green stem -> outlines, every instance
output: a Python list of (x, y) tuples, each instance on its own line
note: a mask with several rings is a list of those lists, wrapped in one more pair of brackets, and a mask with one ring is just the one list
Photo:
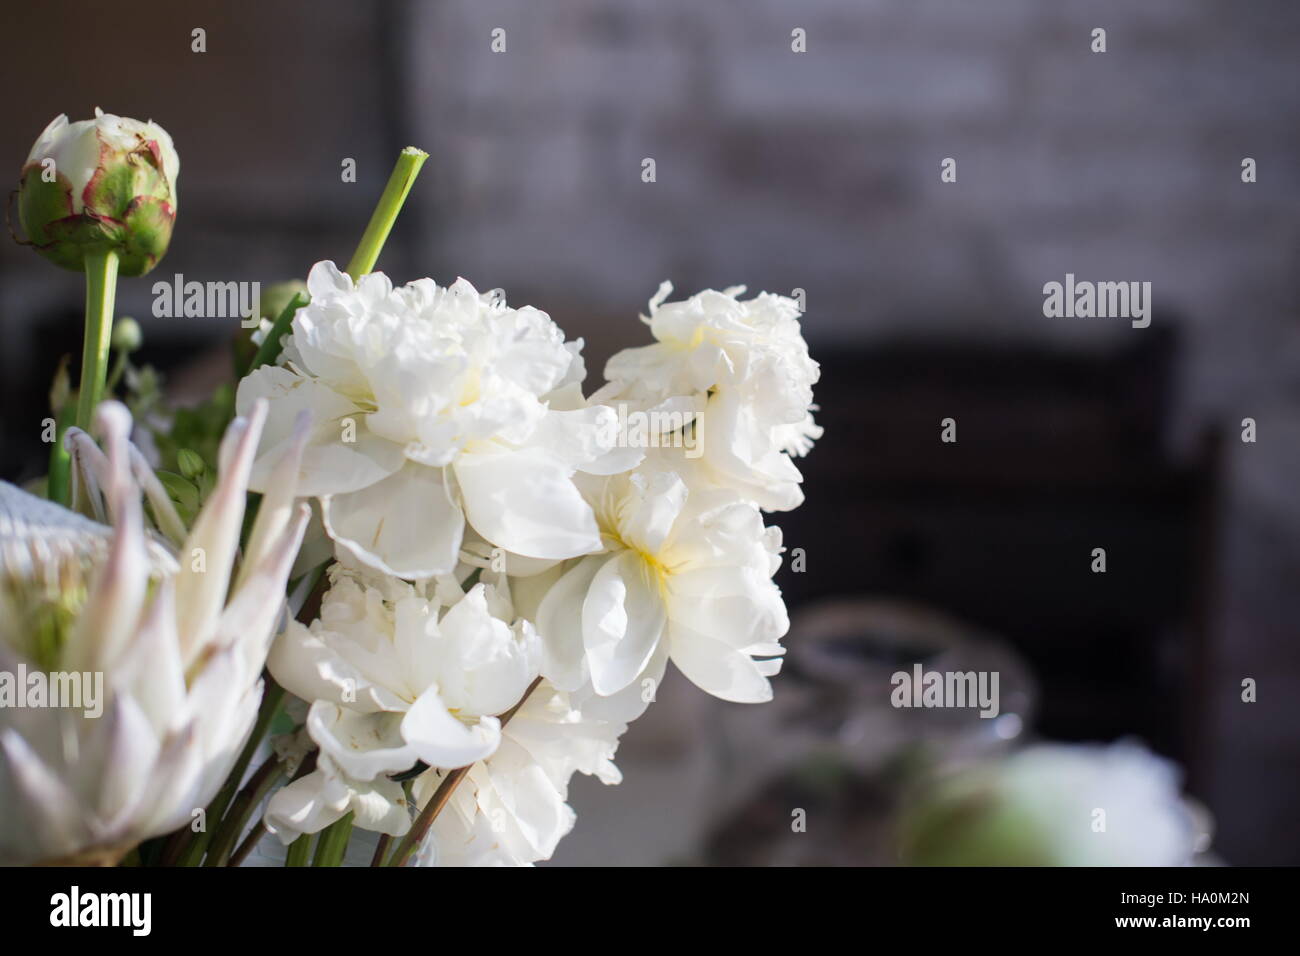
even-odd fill
[[(412, 147), (406, 147), (400, 154), (392, 173), (346, 270), (354, 280), (372, 271), (413, 184), (429, 154)], [(272, 328), (258, 348), (244, 374), (276, 361), (281, 351), (281, 339), (291, 331), (292, 321), (296, 313), (309, 300), (301, 293), (297, 293), (274, 321)]]
[(423, 840), (434, 820), (449, 801), (460, 781), (468, 774), (470, 767), (466, 766), (449, 771), (415, 822), (389, 858), (385, 866), (392, 867), (403, 867)]
[(73, 424), (76, 408), (70, 398), (62, 407), (57, 418), (55, 440), (51, 449), (48, 477), (47, 494), (49, 500), (65, 505), (70, 503), (70, 457), (63, 441), (67, 428)]
[(282, 775), (278, 757), (273, 753), (254, 774), (232, 803), (230, 811), (222, 821), (213, 837), (204, 865), (209, 867), (224, 866), (230, 854), (254, 810)]
[(86, 253), (84, 264), (86, 279), (85, 321), (82, 363), (76, 424), (84, 430), (89, 430), (94, 410), (103, 396), (107, 372), (119, 260), (115, 250)]
[[(229, 858), (227, 865), (231, 867), (238, 867), (261, 839), (268, 833), (264, 815), (252, 829), (243, 842)], [(295, 782), (315, 770), (317, 751), (311, 751), (301, 762), (290, 783)]]
[(307, 861), (310, 855), (313, 834), (304, 834), (290, 844), (286, 856), (284, 866), (289, 867), (302, 867), (307, 865)]
[(391, 836), (387, 834), (382, 834), (377, 843), (370, 865), (370, 867), (382, 867), (384, 863), (391, 841)]
[(115, 390), (126, 370), (127, 366), (127, 353), (124, 351), (119, 351), (114, 362), (111, 372), (109, 374), (106, 386), (106, 391), (110, 394)]
[(302, 293), (296, 293), (274, 321), (273, 326), (258, 348), (245, 372), (247, 374), (264, 365), (274, 363), (279, 356), (281, 349), (281, 339), (290, 332), (293, 319), (298, 309), (307, 304), (307, 297)]
[(387, 238), (416, 177), (429, 154), (413, 147), (406, 147), (400, 154), (394, 169), (356, 250), (346, 269), (347, 273), (355, 280), (372, 271)]
[(265, 823), (264, 819), (259, 819), (240, 845), (229, 858), (226, 865), (230, 867), (239, 867), (245, 859), (268, 832)]
[(313, 867), (336, 867), (341, 865), (352, 833), (354, 813), (350, 812), (322, 831), (319, 838), (313, 863)]

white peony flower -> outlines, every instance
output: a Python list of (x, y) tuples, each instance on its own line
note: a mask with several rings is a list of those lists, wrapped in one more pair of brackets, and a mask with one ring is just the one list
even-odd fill
[(311, 703), (306, 727), (321, 750), (316, 770), (275, 794), (268, 811), (268, 827), (286, 842), (331, 823), (350, 810), (358, 811), (358, 826), (403, 834), (409, 825), (401, 788), (387, 776), (409, 770), (418, 762), (441, 768), (464, 767), (495, 753), (502, 739), (498, 716), (517, 704), (539, 671), (540, 641), (527, 621), (510, 624), (493, 613), (496, 596), (485, 584), (477, 584), (451, 604), (446, 595), (453, 582), (411, 584), (391, 578), (382, 579), (335, 565), (319, 618), (308, 628), (294, 621), (277, 640), (267, 662), (272, 675), (288, 690)]
[(802, 502), (801, 475), (789, 456), (806, 454), (823, 431), (813, 420), (812, 388), (820, 373), (801, 334), (798, 305), (793, 299), (766, 293), (744, 301), (738, 298), (744, 287), (704, 291), (684, 301), (666, 303), (673, 286), (665, 281), (650, 303), (648, 323), (656, 344), (624, 350), (611, 358), (604, 371), (609, 383), (592, 397), (593, 403), (631, 403), (640, 410), (676, 397), (696, 397), (705, 407), (696, 425), (706, 474), (717, 486), (733, 488), (766, 510), (790, 511)]
[[(415, 858), (416, 865), (458, 866), (527, 865), (550, 858), (559, 842), (573, 827), (576, 815), (566, 802), (569, 779), (575, 771), (597, 776), (605, 784), (619, 784), (621, 775), (611, 760), (627, 723), (594, 719), (573, 707), (569, 696), (543, 680), (505, 726), (501, 745), (493, 755), (472, 767), (432, 825)], [(429, 770), (417, 779), (413, 794), (420, 806), (430, 800), (444, 777), (440, 770)]]
[[(455, 567), (467, 523), (491, 545), (525, 557), (555, 561), (598, 549), (599, 535), (593, 515), (572, 481), (576, 469), (605, 473), (626, 466), (627, 455), (610, 454), (612, 409), (576, 404), (571, 396), (584, 371), (577, 343), (569, 343), (546, 314), (530, 307), (510, 309), (494, 294), (480, 294), (463, 278), (446, 289), (425, 278), (396, 289), (382, 273), (366, 275), (356, 284), (329, 261), (316, 264), (307, 279), (312, 302), (297, 313), (285, 344), (285, 366), (263, 366), (240, 382), (238, 408), (264, 396), (271, 402), (270, 423), (252, 484), (264, 489), (269, 465), (297, 410), (311, 408), (316, 423), (303, 461), (302, 493), (320, 498), (325, 526), (333, 539), (357, 560), (381, 572), (413, 579), (448, 573)], [(551, 395), (565, 398), (564, 410), (550, 404)]]
[(909, 808), (903, 831), (904, 856), (909, 862), (927, 865), (1168, 866), (1188, 865), (1197, 848), (1198, 834), (1193, 814), (1181, 796), (1179, 768), (1135, 743), (1124, 741), (1109, 745), (1037, 744), (990, 763), (976, 765), (943, 781)]
[(689, 487), (679, 472), (648, 467), (628, 474), (590, 481), (592, 501), (606, 550), (571, 563), (540, 600), (535, 617), (545, 645), (542, 674), (564, 690), (633, 697), (634, 717), (647, 678), (656, 685), (668, 658), (701, 689), (732, 702), (761, 702), (771, 698), (769, 678), (780, 670), (781, 638), (788, 629), (787, 611), (772, 577), (779, 565), (780, 535), (776, 528), (765, 528), (758, 508), (727, 490)]
[[(144, 459), (127, 444), (131, 419), (123, 406), (106, 401), (96, 413), (109, 451), (106, 458), (78, 429), (68, 432), (84, 494), (99, 511), (101, 486), (113, 522), (110, 528), (0, 482), (0, 673), (28, 672), (103, 678), (102, 717), (53, 706), (0, 708), (0, 864), (114, 862), (136, 843), (189, 824), (193, 811), (208, 805), (235, 762), (255, 719), (261, 698), (263, 661), (284, 604), (284, 585), (306, 523), (306, 507), (292, 505), (299, 444), (291, 443), (259, 511), (235, 585), (230, 585), (244, 512), (247, 482), (266, 409), (261, 402), (230, 426), (221, 447), (219, 480), (187, 537)], [(183, 539), (176, 557), (159, 541), (146, 537), (138, 481), (143, 484), (161, 528)]]

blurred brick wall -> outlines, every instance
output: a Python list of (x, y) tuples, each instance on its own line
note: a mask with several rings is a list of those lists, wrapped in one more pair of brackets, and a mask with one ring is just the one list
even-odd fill
[[(433, 206), (435, 259), (440, 267), (549, 305), (569, 303), (601, 311), (584, 332), (603, 342), (605, 318), (631, 315), (666, 277), (684, 291), (736, 283), (809, 293), (809, 334), (823, 340), (859, 340), (899, 330), (1093, 340), (1133, 332), (1114, 322), (1048, 321), (1041, 315), (1042, 283), (1074, 271), (1079, 278), (1150, 280), (1157, 307), (1188, 325), (1190, 366), (1183, 395), (1194, 408), (1235, 413), (1238, 404), (1295, 385), (1300, 350), (1293, 265), (1300, 250), (1299, 77), (1296, 67), (1300, 6), (1283, 0), (1230, 5), (1212, 0), (1072, 0), (860, 0), (856, 2), (585, 0), (549, 5), (520, 0), (429, 0), (410, 7), (411, 133), (434, 152), (438, 189), (419, 193)], [(1243, 156), (1258, 160), (1259, 182), (1239, 181)], [(1108, 53), (1090, 52), (1090, 30), (1108, 30)], [(958, 182), (939, 182), (942, 158), (958, 160)], [(806, 29), (808, 53), (792, 53), (790, 32)], [(642, 158), (657, 162), (657, 183), (640, 181)], [(490, 52), (490, 32), (505, 29), (507, 52)]]
[[(1300, 248), (1300, 5), (1282, 0), (1233, 4), (1202, 0), (883, 0), (784, 2), (653, 0), (540, 4), (522, 0), (427, 0), (407, 7), (411, 137), (431, 150), (435, 188), (422, 190), (436, 275), (460, 274), (551, 310), (571, 333), (587, 336), (594, 371), (612, 349), (641, 340), (633, 316), (664, 277), (683, 292), (735, 283), (808, 294), (807, 330), (815, 349), (901, 334), (978, 341), (1042, 339), (1089, 349), (1144, 332), (1117, 320), (1048, 320), (1042, 314), (1042, 284), (1074, 272), (1080, 279), (1151, 281), (1158, 322), (1179, 325), (1183, 343), (1173, 417), (1184, 446), (1207, 423), (1227, 433), (1222, 594), (1217, 595), (1210, 792), (1230, 859), (1294, 862), (1295, 830), (1282, 808), (1295, 799), (1300, 742), (1274, 724), (1294, 725), (1300, 659), (1295, 650), (1300, 561), (1300, 329), (1295, 264)], [(1272, 700), (1256, 711), (1238, 701), (1240, 677), (1266, 674)], [(1260, 421), (1259, 444), (1236, 441), (1244, 416)], [(1090, 52), (1092, 28), (1107, 29), (1107, 53)], [(944, 157), (958, 160), (957, 183), (939, 181)], [(1258, 162), (1258, 183), (1241, 183), (1241, 159)], [(808, 53), (791, 52), (791, 29), (806, 29)], [(656, 159), (656, 183), (640, 181), (644, 157)], [(505, 29), (506, 52), (491, 51), (493, 29)], [(582, 843), (572, 843), (565, 858), (582, 859)]]

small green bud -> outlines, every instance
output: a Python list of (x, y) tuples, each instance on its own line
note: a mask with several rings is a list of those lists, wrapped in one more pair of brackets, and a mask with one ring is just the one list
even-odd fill
[(69, 399), (72, 393), (70, 378), (68, 369), (69, 357), (65, 354), (60, 361), (51, 384), (49, 398), (51, 411), (58, 416)]
[(36, 142), (22, 170), (18, 192), (18, 218), (29, 242), (46, 258), (63, 267), (82, 272), (87, 252), (117, 251), (120, 275), (133, 276), (149, 273), (168, 249), (176, 213), (176, 184), (180, 162), (169, 135), (160, 126), (97, 111), (94, 119), (70, 123), (64, 114), (52, 121)]
[(133, 317), (125, 316), (119, 318), (115, 321), (111, 337), (111, 348), (117, 352), (130, 353), (139, 349), (142, 343), (142, 331), (137, 321)]
[(177, 463), (183, 476), (190, 481), (196, 480), (204, 473), (206, 466), (201, 456), (196, 452), (187, 448), (181, 448), (177, 454)]
[(307, 284), (299, 278), (273, 284), (262, 290), (260, 301), (262, 316), (274, 321), (289, 303), (292, 298), (297, 294), (307, 295)]

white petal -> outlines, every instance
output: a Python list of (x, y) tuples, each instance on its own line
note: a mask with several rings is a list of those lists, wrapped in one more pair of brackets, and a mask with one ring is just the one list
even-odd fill
[(348, 811), (351, 793), (345, 784), (318, 769), (275, 792), (268, 805), (265, 816), (267, 829), (287, 845), (305, 833), (315, 833), (341, 818)]
[(745, 652), (713, 639), (678, 622), (674, 622), (669, 629), (670, 653), (672, 661), (684, 675), (704, 691), (725, 700), (742, 703), (759, 703), (772, 699), (771, 686), (761, 667)]
[(464, 529), (463, 513), (449, 497), (442, 470), (410, 462), (387, 478), (361, 490), (322, 498), (322, 516), (327, 532), (356, 561), (387, 574), (405, 578), (423, 578), (451, 572), (455, 568)]
[(312, 299), (327, 299), (332, 295), (343, 294), (353, 290), (353, 281), (347, 273), (339, 269), (332, 260), (323, 260), (314, 264), (309, 273), (307, 281), (308, 293)]
[[(572, 706), (581, 713), (584, 720), (596, 721), (612, 724), (626, 724), (640, 717), (654, 700), (658, 690), (662, 685), (669, 654), (669, 640), (661, 640), (645, 669), (624, 689), (608, 696), (599, 696), (589, 682), (583, 687), (570, 695)], [(612, 767), (601, 777), (606, 783), (617, 782), (618, 772)]]
[(573, 483), (571, 469), (548, 454), (535, 449), (507, 450), (489, 449), (462, 454), (454, 466), (464, 504), (466, 519), (488, 542), (529, 558), (562, 559), (588, 554), (600, 548), (600, 537), (594, 514)]
[(594, 474), (615, 474), (637, 467), (644, 455), (644, 449), (626, 447), (620, 444), (619, 422), (617, 412), (611, 407), (597, 405), (561, 411), (552, 407), (538, 424), (530, 443), (544, 448), (567, 465)]
[(613, 558), (609, 555), (601, 554), (583, 558), (560, 578), (550, 589), (540, 603), (537, 614), (537, 629), (543, 640), (542, 674), (562, 690), (573, 691), (581, 687), (588, 679), (582, 620), (582, 608), (593, 579), (599, 570)]
[(515, 856), (526, 862), (548, 859), (560, 841), (572, 828), (576, 817), (542, 767), (532, 762), (522, 762), (505, 770), (492, 770), (491, 787), (480, 792), (478, 800), (482, 816), (489, 822), (504, 818), (505, 831), (502, 835)]
[(267, 659), (267, 668), (279, 684), (298, 697), (308, 701), (324, 700), (362, 712), (371, 712), (389, 708), (391, 697), (378, 698), (364, 676), (351, 663), (340, 656), (329, 642), (297, 621), (290, 621), (284, 631), (275, 639)]
[(791, 458), (777, 449), (774, 444), (773, 428), (757, 421), (750, 406), (742, 401), (733, 390), (721, 390), (710, 398), (701, 426), (703, 456), (724, 484), (732, 484), (768, 511), (790, 511), (802, 503), (801, 474)]
[(267, 365), (255, 370), (240, 382), (235, 409), (244, 415), (259, 397), (269, 401), (269, 411), (258, 458), (250, 479), (250, 489), (263, 492), (269, 489), (275, 467), (293, 449), (295, 424), (302, 411), (310, 414), (311, 422), (299, 469), (297, 494), (307, 497), (344, 493), (367, 487), (400, 468), (404, 461), (401, 446), (372, 434), (366, 427), (366, 418), (353, 401), (325, 385), (285, 368)]
[(650, 554), (657, 554), (662, 550), (674, 524), (685, 506), (688, 495), (687, 486), (675, 472), (657, 472), (650, 475), (645, 491), (637, 505), (623, 521), (620, 527), (620, 534), (626, 542)]
[(739, 649), (772, 645), (788, 632), (789, 623), (786, 609), (778, 588), (770, 579), (748, 567), (710, 567), (684, 571), (670, 577), (669, 615), (672, 619), (727, 645)]
[(603, 566), (595, 576), (583, 607), (583, 638), (593, 685), (598, 694), (610, 695), (628, 686), (646, 667), (663, 636), (666, 615), (657, 572), (635, 552), (625, 551)]
[(439, 692), (445, 705), (456, 708), (465, 716), (498, 714), (515, 705), (538, 672), (541, 651), (540, 639), (533, 628), (524, 621), (517, 630), (489, 613), (484, 585), (479, 583), (443, 616), (440, 626), (445, 654), (439, 662)]
[(324, 701), (315, 701), (308, 714), (307, 727), (312, 738), (320, 745), (322, 753), (328, 756), (348, 776), (361, 781), (369, 781), (382, 774), (408, 770), (416, 761), (414, 751), (404, 743), (400, 731), (402, 715), (393, 713), (359, 714)]
[(401, 723), (401, 733), (413, 752), (423, 761), (433, 767), (452, 768), (466, 766), (490, 756), (496, 749), (500, 741), (500, 722), (493, 716), (483, 716), (473, 725), (467, 724), (451, 714), (442, 701), (435, 686), (424, 692), (405, 715)]
[(366, 786), (355, 787), (349, 803), (355, 815), (354, 824), (364, 829), (394, 836), (403, 836), (409, 831), (411, 822), (409, 807), (401, 784), (380, 776)]

